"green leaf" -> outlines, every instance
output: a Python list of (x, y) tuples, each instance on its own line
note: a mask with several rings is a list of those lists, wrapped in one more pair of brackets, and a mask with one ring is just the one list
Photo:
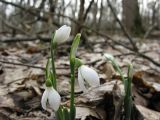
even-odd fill
[[(54, 42), (55, 43), (56, 42), (54, 38), (55, 34), (55, 31), (52, 35), (51, 44), (52, 46)], [(50, 47), (52, 48), (53, 46)]]
[(133, 67), (134, 66), (130, 65), (128, 67), (128, 77), (127, 75), (128, 79), (126, 85), (126, 95), (124, 101), (125, 114), (125, 118), (128, 120), (132, 119), (131, 118), (132, 108), (132, 86), (131, 88), (133, 73)]
[(67, 108), (65, 108), (64, 106), (63, 111), (64, 120), (70, 120), (69, 112)]
[(64, 119), (63, 110), (63, 106), (60, 106), (57, 112), (56, 113), (56, 120), (64, 120), (63, 117)]

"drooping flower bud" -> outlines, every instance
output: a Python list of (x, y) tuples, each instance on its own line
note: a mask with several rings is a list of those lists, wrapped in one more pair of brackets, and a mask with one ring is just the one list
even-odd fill
[(88, 86), (95, 87), (100, 85), (100, 80), (98, 75), (96, 71), (84, 65), (81, 65), (78, 69), (78, 80), (80, 87), (83, 91), (84, 92), (88, 91), (87, 90), (86, 86), (87, 87)]
[(62, 43), (66, 41), (69, 37), (71, 31), (71, 27), (67, 26), (68, 25), (64, 25), (62, 26), (57, 30), (55, 32), (54, 39), (56, 43)]
[(104, 56), (108, 61), (113, 61), (114, 59), (113, 55), (109, 54), (110, 53), (105, 53)]
[(47, 107), (50, 107), (52, 110), (57, 111), (59, 108), (61, 102), (61, 98), (58, 92), (52, 87), (46, 87), (46, 88), (42, 96), (41, 102), (42, 108), (46, 110)]

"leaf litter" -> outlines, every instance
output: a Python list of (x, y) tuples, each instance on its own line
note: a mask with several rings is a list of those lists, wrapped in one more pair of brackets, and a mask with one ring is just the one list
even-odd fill
[[(160, 83), (159, 68), (155, 66), (146, 60), (142, 58), (138, 57), (131, 53), (127, 50), (120, 46), (117, 45), (113, 46), (117, 49), (115, 49), (109, 46), (103, 44), (103, 39), (95, 37), (90, 37), (90, 41), (93, 45), (93, 51), (87, 49), (83, 46), (80, 46), (77, 56), (81, 58), (85, 64), (94, 67), (99, 74), (101, 83), (101, 86), (94, 88), (90, 88), (88, 92), (84, 94), (80, 89), (78, 84), (76, 80), (75, 90), (76, 100), (75, 102), (76, 106), (76, 118), (83, 120), (91, 119), (96, 120), (116, 120), (120, 119), (121, 114), (122, 102), (124, 90), (120, 77), (114, 70), (111, 64), (103, 60), (102, 54), (106, 52), (114, 55), (120, 66), (124, 71), (127, 71), (127, 63), (133, 63), (135, 71), (134, 74), (132, 87), (133, 93), (133, 98), (135, 105), (135, 113), (140, 116), (137, 120), (145, 119), (146, 120), (156, 120), (160, 119)], [(33, 119), (38, 120), (47, 120), (52, 119), (53, 115), (52, 115), (50, 110), (44, 111), (41, 107), (40, 103), (41, 95), (44, 90), (44, 73), (43, 69), (38, 69), (30, 67), (24, 66), (19, 66), (12, 64), (8, 64), (0, 62), (0, 119), (9, 120), (29, 120)], [(17, 45), (16, 44), (9, 47), (5, 47), (0, 49), (0, 60), (16, 63), (31, 64), (29, 65), (38, 66), (44, 68), (46, 63), (49, 56), (49, 49), (44, 46), (49, 46), (49, 43), (33, 42), (24, 42), (23, 44)], [(69, 106), (69, 78), (70, 74), (69, 65), (69, 44), (64, 45), (60, 45), (57, 51), (56, 66), (57, 72), (58, 86), (58, 90), (62, 97), (62, 104)], [(152, 41), (147, 40), (143, 43), (139, 43), (140, 50), (146, 52), (145, 54), (151, 56), (160, 62), (160, 44), (158, 44), (156, 40)], [(97, 40), (98, 42), (94, 44), (93, 40)]]

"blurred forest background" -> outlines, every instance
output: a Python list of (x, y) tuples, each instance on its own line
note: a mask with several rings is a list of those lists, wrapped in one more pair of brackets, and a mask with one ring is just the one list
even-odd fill
[(78, 32), (85, 31), (87, 35), (95, 34), (89, 29), (93, 29), (96, 31), (102, 31), (103, 33), (112, 34), (121, 33), (121, 28), (115, 17), (115, 14), (117, 17), (130, 34), (135, 35), (141, 35), (147, 37), (151, 31), (156, 31), (160, 30), (160, 0), (110, 0), (112, 1), (106, 0), (60, 0), (62, 1), (56, 0), (0, 0), (0, 35), (11, 37), (15, 37), (18, 35), (28, 36), (30, 39), (35, 37), (41, 38), (44, 34), (48, 38), (53, 31), (58, 27), (64, 24), (70, 25), (72, 28), (72, 34), (76, 34)]
[[(122, 112), (116, 110), (116, 104), (112, 97), (117, 97), (122, 89), (122, 82), (120, 82), (120, 78), (113, 69), (112, 65), (103, 60), (102, 54), (109, 53), (113, 54), (122, 69), (127, 73), (127, 64), (132, 63), (134, 67), (133, 84), (133, 94), (134, 104), (139, 112), (137, 115), (143, 116), (144, 120), (160, 120), (160, 51), (160, 0), (0, 0), (0, 120), (49, 120), (54, 119), (50, 111), (44, 111), (40, 104), (41, 97), (44, 90), (44, 72), (48, 57), (51, 57), (49, 52), (51, 37), (54, 31), (65, 24), (71, 26), (71, 36), (65, 44), (58, 45), (55, 64), (57, 72), (58, 86), (58, 91), (62, 97), (62, 103), (68, 107), (70, 89), (69, 85), (70, 75), (68, 55), (69, 55), (71, 42), (77, 33), (82, 33), (80, 46), (78, 47), (77, 57), (83, 60), (84, 64), (94, 67), (98, 73), (100, 78), (101, 84), (100, 88), (95, 89), (86, 95), (82, 95), (76, 82), (76, 114), (76, 119), (87, 118), (98, 120), (113, 120), (113, 117)], [(141, 117), (137, 116), (137, 120), (143, 120)], [(114, 86), (116, 86), (116, 90), (114, 92)], [(98, 100), (94, 98), (99, 98)]]

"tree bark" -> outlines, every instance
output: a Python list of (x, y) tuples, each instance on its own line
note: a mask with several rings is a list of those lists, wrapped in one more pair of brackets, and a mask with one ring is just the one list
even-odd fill
[(85, 0), (80, 0), (80, 9), (78, 15), (78, 21), (80, 24), (80, 25), (76, 25), (75, 28), (75, 33), (73, 34), (76, 34), (80, 32), (81, 31), (81, 23), (82, 25), (84, 21), (83, 20), (84, 12), (84, 8)]
[(130, 34), (134, 34), (138, 35), (142, 33), (144, 33), (144, 29), (142, 25), (141, 18), (139, 11), (138, 1), (136, 0), (124, 0), (122, 1), (123, 11), (123, 23), (126, 28)]

